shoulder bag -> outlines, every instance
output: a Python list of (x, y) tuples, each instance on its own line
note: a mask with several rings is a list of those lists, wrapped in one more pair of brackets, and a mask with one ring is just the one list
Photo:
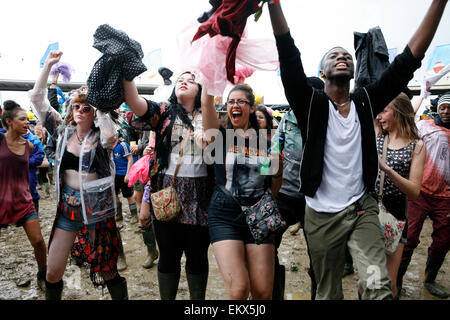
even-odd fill
[[(160, 221), (170, 221), (176, 218), (181, 209), (181, 204), (178, 198), (176, 190), (174, 186), (175, 182), (181, 163), (185, 147), (186, 147), (192, 129), (188, 129), (187, 133), (183, 141), (178, 160), (171, 185), (168, 187), (156, 192), (151, 194), (150, 196), (155, 218)], [(194, 117), (193, 122), (194, 122), (198, 114), (198, 112)]]
[(282, 217), (280, 213), (274, 197), (269, 187), (260, 200), (255, 204), (251, 206), (241, 206), (237, 199), (223, 186), (219, 185), (220, 189), (237, 203), (246, 217), (246, 222), (254, 239), (256, 244), (261, 244), (273, 234), (278, 232), (286, 227), (286, 222)]
[[(402, 221), (395, 218), (392, 214), (388, 212), (382, 202), (383, 194), (383, 189), (385, 174), (385, 172), (380, 169), (380, 186), (378, 196), (379, 215), (378, 215), (384, 237), (384, 248), (387, 255), (393, 255), (397, 248), (402, 235), (403, 230), (405, 226), (406, 221)], [(388, 136), (385, 136), (383, 147), (382, 159), (386, 163), (386, 157)]]

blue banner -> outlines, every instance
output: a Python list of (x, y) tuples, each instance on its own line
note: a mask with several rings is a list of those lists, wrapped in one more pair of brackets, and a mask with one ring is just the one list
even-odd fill
[(46, 59), (49, 54), (52, 50), (59, 50), (59, 43), (57, 42), (55, 43), (51, 43), (53, 44), (48, 45), (48, 47), (45, 53), (41, 59), (40, 62), (40, 67), (42, 68), (44, 65)]

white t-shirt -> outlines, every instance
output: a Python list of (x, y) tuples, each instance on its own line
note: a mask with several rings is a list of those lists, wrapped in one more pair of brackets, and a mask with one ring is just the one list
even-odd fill
[(363, 178), (361, 134), (360, 123), (353, 100), (351, 103), (350, 111), (347, 118), (342, 117), (334, 107), (331, 101), (329, 101), (329, 115), (324, 152), (324, 163), (321, 183), (313, 198), (305, 196), (307, 205), (316, 211), (332, 213), (341, 211), (364, 195), (365, 189)]
[[(182, 158), (180, 167), (177, 177), (207, 177), (207, 167), (203, 160), (203, 155), (201, 147), (195, 143), (194, 138), (190, 137), (190, 141), (188, 141)], [(183, 142), (179, 142), (181, 137), (186, 137), (187, 131), (188, 130), (179, 117), (177, 117), (172, 128), (172, 134), (171, 139), (173, 147), (169, 157), (168, 167), (165, 171), (165, 174), (173, 176), (179, 159), (179, 152)], [(193, 123), (194, 131), (203, 131), (202, 116), (200, 113)]]

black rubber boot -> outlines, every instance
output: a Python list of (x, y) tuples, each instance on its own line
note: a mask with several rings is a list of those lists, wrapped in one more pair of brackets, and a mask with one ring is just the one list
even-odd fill
[(45, 299), (48, 300), (61, 300), (63, 288), (63, 280), (58, 281), (60, 282), (54, 283), (50, 283), (46, 281), (45, 282)]
[(147, 269), (151, 268), (154, 264), (154, 261), (159, 258), (159, 253), (157, 249), (155, 236), (153, 228), (153, 225), (148, 226), (150, 227), (145, 228), (141, 228), (144, 242), (147, 248), (147, 258), (143, 264), (142, 267)]
[(179, 281), (180, 277), (180, 273), (162, 273), (158, 271), (158, 278), (160, 297), (161, 300), (175, 300), (178, 289)]
[(345, 253), (346, 261), (344, 266), (343, 277), (350, 275), (354, 273), (353, 262), (353, 260), (348, 248), (347, 246)]
[(283, 265), (277, 264), (279, 265), (275, 265), (274, 279), (272, 296), (272, 300), (276, 300), (279, 301), (284, 300), (285, 286), (285, 266)]
[(187, 273), (186, 275), (190, 294), (190, 300), (205, 300), (206, 290), (208, 278), (208, 273), (204, 274), (191, 274)]
[(116, 221), (121, 221), (123, 220), (122, 203), (119, 201), (117, 201), (117, 208), (116, 217)]
[(315, 276), (311, 265), (310, 268), (308, 270), (308, 275), (310, 276), (311, 282), (311, 287), (310, 292), (311, 296), (311, 300), (315, 300), (317, 289), (317, 284), (315, 280)]
[(403, 285), (403, 278), (406, 273), (408, 267), (410, 262), (410, 259), (406, 260), (402, 260), (400, 264), (397, 276), (397, 296), (400, 296), (402, 291)]
[(436, 277), (438, 272), (444, 261), (445, 256), (437, 258), (428, 255), (425, 272), (425, 281), (424, 285), (428, 292), (433, 295), (440, 298), (444, 299), (448, 298), (448, 294), (445, 289), (445, 288), (435, 282)]
[(110, 281), (106, 281), (106, 284), (112, 300), (128, 300), (128, 296), (127, 283), (125, 278), (121, 277), (118, 275), (116, 278)]

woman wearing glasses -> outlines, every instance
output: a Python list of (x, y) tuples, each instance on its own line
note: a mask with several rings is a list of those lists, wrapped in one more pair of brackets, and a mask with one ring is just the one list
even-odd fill
[(88, 252), (91, 265), (91, 279), (95, 285), (106, 285), (113, 300), (128, 299), (126, 280), (117, 272), (117, 263), (119, 248), (119, 236), (114, 217), (115, 210), (114, 179), (115, 170), (112, 152), (117, 140), (117, 130), (110, 116), (94, 108), (85, 101), (87, 89), (83, 88), (72, 93), (66, 104), (66, 115), (63, 123), (60, 115), (48, 104), (46, 87), (51, 67), (61, 59), (62, 51), (52, 51), (48, 56), (38, 79), (30, 93), (33, 111), (53, 137), (57, 136), (55, 159), (55, 178), (58, 201), (56, 216), (49, 242), (48, 265), (46, 279), (46, 299), (61, 299), (63, 284), (62, 280), (68, 257), (78, 231), (82, 230), (85, 225), (88, 229), (93, 250)]
[[(168, 104), (154, 102), (139, 96), (135, 84), (131, 81), (123, 80), (126, 103), (139, 118), (132, 125), (139, 129), (156, 131), (155, 144), (156, 157), (150, 159), (149, 170), (152, 176), (150, 189), (146, 188), (143, 198), (143, 207), (149, 206), (150, 216), (146, 215), (147, 210), (141, 210), (140, 221), (144, 228), (148, 228), (153, 224), (160, 253), (158, 265), (158, 281), (161, 300), (175, 300), (178, 289), (181, 266), (181, 258), (184, 252), (186, 259), (185, 267), (190, 296), (194, 300), (204, 300), (205, 296), (209, 269), (208, 257), (209, 239), (207, 212), (211, 191), (207, 165), (203, 162), (202, 151), (202, 140), (203, 130), (200, 100), (202, 88), (195, 80), (194, 74), (185, 71), (178, 78)], [(176, 218), (167, 222), (156, 220), (150, 202), (150, 192), (156, 192), (171, 185), (179, 158), (179, 153), (185, 139), (189, 139), (184, 150), (174, 187), (181, 203), (181, 209)], [(189, 128), (191, 133), (187, 136)]]
[[(259, 135), (259, 127), (255, 112), (255, 97), (251, 88), (245, 85), (237, 85), (230, 92), (226, 102), (229, 119), (227, 128), (220, 126), (217, 118), (213, 100), (214, 96), (207, 95), (205, 89), (202, 98), (203, 126), (209, 142), (215, 144), (214, 153), (214, 168), (217, 184), (214, 190), (208, 212), (208, 218), (211, 241), (216, 260), (226, 287), (228, 299), (238, 299), (247, 300), (250, 293), (253, 300), (271, 299), (274, 275), (274, 238), (272, 237), (262, 244), (256, 245), (248, 227), (240, 206), (251, 206), (260, 200), (266, 189), (270, 187), (272, 178), (264, 164), (268, 156), (268, 142), (266, 137)], [(280, 178), (281, 167), (273, 169)]]

